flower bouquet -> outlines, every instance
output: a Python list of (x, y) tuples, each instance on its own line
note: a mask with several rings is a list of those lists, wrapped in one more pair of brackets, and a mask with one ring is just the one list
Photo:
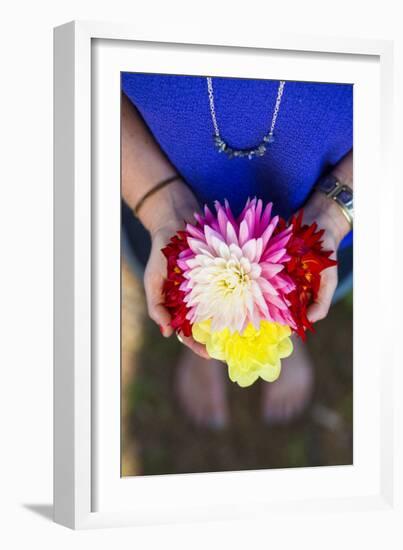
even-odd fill
[(255, 198), (248, 200), (240, 216), (235, 218), (228, 203), (215, 203), (215, 214), (206, 206), (202, 215), (195, 213), (195, 222), (176, 234), (162, 251), (167, 259), (167, 276), (164, 286), (165, 306), (171, 314), (171, 325), (176, 331), (205, 345), (210, 357), (227, 362), (230, 379), (243, 387), (251, 386), (259, 377), (270, 383), (277, 379), (281, 370), (281, 359), (288, 357), (294, 351), (290, 337), (295, 332), (305, 341), (307, 330), (314, 331), (307, 315), (307, 308), (316, 299), (320, 285), (321, 271), (337, 263), (330, 258), (332, 251), (322, 250), (323, 230), (318, 230), (317, 224), (303, 225), (301, 211), (287, 223), (278, 216), (272, 216), (272, 202), (264, 207), (262, 201)]

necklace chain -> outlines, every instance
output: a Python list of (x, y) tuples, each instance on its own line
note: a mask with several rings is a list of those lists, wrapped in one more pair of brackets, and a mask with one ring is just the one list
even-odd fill
[(214, 142), (216, 147), (220, 153), (223, 152), (230, 158), (239, 157), (247, 157), (249, 160), (256, 156), (263, 156), (266, 152), (268, 144), (274, 142), (274, 131), (280, 107), (285, 85), (285, 81), (279, 81), (279, 83), (276, 100), (270, 126), (268, 133), (264, 135), (262, 142), (254, 148), (246, 149), (236, 149), (229, 146), (221, 136), (218, 124), (214, 96), (212, 77), (207, 77), (206, 76), (210, 111), (214, 132)]

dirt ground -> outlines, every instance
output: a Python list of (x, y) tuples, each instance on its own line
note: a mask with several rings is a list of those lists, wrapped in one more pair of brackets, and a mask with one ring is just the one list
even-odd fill
[(122, 476), (165, 474), (352, 464), (352, 449), (353, 439), (352, 422), (353, 418), (352, 311), (352, 294), (333, 306), (327, 319), (317, 324), (317, 333), (308, 338), (307, 345), (314, 359), (316, 380), (314, 397), (311, 405), (302, 417), (290, 425), (268, 426), (260, 417), (260, 402), (261, 382), (243, 390), (228, 380), (228, 395), (230, 400), (231, 422), (229, 427), (220, 431), (194, 428), (179, 408), (174, 392), (175, 367), (181, 350), (181, 344), (174, 338), (164, 339), (155, 325), (146, 316), (141, 285), (130, 272), (127, 266), (123, 266), (122, 325)]

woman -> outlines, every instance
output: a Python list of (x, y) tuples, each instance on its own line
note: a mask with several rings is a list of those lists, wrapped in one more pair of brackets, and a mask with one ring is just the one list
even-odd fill
[[(325, 174), (332, 174), (334, 182), (352, 187), (352, 87), (348, 85), (176, 76), (122, 73), (122, 165), (123, 221), (136, 256), (146, 263), (144, 281), (149, 315), (158, 324), (163, 335), (169, 337), (172, 333), (169, 313), (163, 306), (162, 285), (167, 269), (161, 250), (173, 234), (184, 226), (184, 221), (192, 221), (194, 212), (202, 204), (227, 199), (235, 213), (239, 213), (248, 197), (256, 196), (274, 203), (274, 211), (286, 218), (303, 206), (305, 222), (315, 221), (326, 230), (325, 247), (336, 251), (351, 251), (351, 225), (347, 206), (330, 198), (317, 184)], [(197, 424), (215, 427), (225, 426), (229, 418), (225, 392), (225, 372), (221, 364), (208, 358), (205, 348), (190, 338), (182, 338), (188, 348), (178, 368), (178, 393), (185, 410)], [(313, 379), (311, 362), (301, 342), (295, 341), (295, 353), (284, 362), (281, 376), (275, 383), (263, 385), (262, 413), (269, 422), (289, 420), (302, 410), (311, 395)], [(326, 317), (337, 285), (337, 268), (329, 268), (323, 272), (318, 300), (309, 308), (309, 319), (314, 322)], [(149, 239), (131, 212), (136, 209), (138, 220), (151, 236), (150, 251), (144, 245)]]

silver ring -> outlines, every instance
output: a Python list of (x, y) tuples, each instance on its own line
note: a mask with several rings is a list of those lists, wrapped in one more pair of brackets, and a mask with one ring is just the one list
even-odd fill
[(178, 333), (180, 332), (176, 332), (176, 334), (177, 338), (180, 343), (184, 344), (184, 342), (180, 334)]

